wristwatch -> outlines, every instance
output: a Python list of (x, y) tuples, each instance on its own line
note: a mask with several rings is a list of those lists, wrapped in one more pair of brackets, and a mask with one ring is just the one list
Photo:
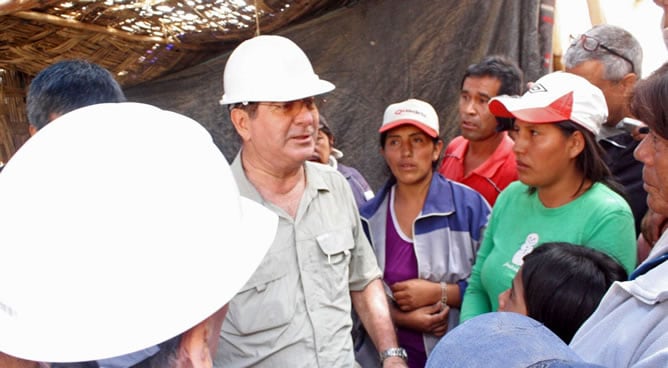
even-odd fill
[(395, 347), (397, 348), (390, 348), (380, 353), (380, 356), (381, 364), (383, 363), (385, 359), (392, 357), (399, 357), (403, 359), (405, 361), (407, 361), (407, 354), (405, 349), (400, 347)]

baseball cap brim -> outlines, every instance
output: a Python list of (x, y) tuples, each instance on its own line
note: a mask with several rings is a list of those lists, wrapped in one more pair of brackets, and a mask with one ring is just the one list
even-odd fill
[(566, 112), (550, 105), (544, 106), (532, 106), (533, 101), (529, 101), (520, 97), (508, 96), (497, 96), (489, 104), (489, 109), (492, 114), (498, 117), (507, 118), (516, 118), (531, 123), (551, 123), (569, 120), (570, 112)]
[(429, 127), (423, 123), (419, 121), (410, 119), (403, 119), (395, 121), (385, 124), (383, 124), (379, 130), (379, 134), (395, 128), (399, 126), (406, 125), (412, 125), (418, 128), (424, 132), (432, 138), (437, 138), (438, 134), (435, 130)]
[(192, 119), (144, 104), (125, 103), (89, 106), (66, 114), (39, 131), (13, 156), (0, 176), (0, 224), (0, 255), (3, 260), (0, 277), (0, 351), (21, 358), (35, 361), (68, 362), (97, 360), (128, 354), (163, 342), (189, 329), (213, 314), (231, 299), (256, 269), (275, 236), (278, 217), (257, 203), (241, 198), (226, 160), (204, 128)]

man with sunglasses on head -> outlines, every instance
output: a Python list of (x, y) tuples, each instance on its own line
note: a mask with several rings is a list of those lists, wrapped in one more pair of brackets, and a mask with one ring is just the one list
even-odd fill
[(306, 161), (313, 155), (319, 123), (319, 113), (314, 97), (334, 90), (334, 85), (315, 74), (308, 58), (296, 44), (284, 36), (257, 36), (242, 43), (230, 55), (224, 71), (224, 94), (220, 103), (228, 106), (231, 121), (242, 140), (242, 148), (231, 166), (242, 195), (261, 204), (278, 215), (279, 225), (274, 242), (253, 276), (229, 304), (229, 310), (221, 331), (216, 367), (354, 367), (351, 308), (354, 307), (380, 354), (384, 367), (406, 367), (406, 352), (398, 346), (375, 256), (364, 234), (352, 192), (344, 177), (335, 168)]
[(642, 175), (643, 164), (632, 156), (641, 138), (636, 130), (628, 131), (621, 128), (620, 122), (631, 115), (629, 103), (632, 90), (641, 76), (642, 56), (642, 48), (638, 41), (632, 34), (620, 27), (605, 24), (595, 26), (581, 35), (571, 37), (572, 41), (563, 58), (566, 71), (582, 76), (601, 89), (605, 97), (608, 108), (608, 118), (597, 138), (605, 152), (604, 158), (616, 180), (624, 187), (625, 194), (634, 216), (637, 236), (640, 232), (641, 221), (648, 209), (646, 201), (647, 194), (643, 188)]

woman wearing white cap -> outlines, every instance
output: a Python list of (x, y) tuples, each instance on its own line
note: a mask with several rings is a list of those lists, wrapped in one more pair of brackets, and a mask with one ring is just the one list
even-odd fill
[(514, 152), (516, 156), (519, 179), (500, 194), (495, 206), (465, 294), (461, 318), (465, 320), (498, 309), (498, 295), (511, 285), (511, 281), (522, 263), (522, 257), (544, 242), (568, 242), (596, 249), (609, 255), (618, 262), (629, 272), (635, 267), (636, 259), (633, 218), (629, 207), (621, 195), (600, 155), (600, 148), (594, 139), (607, 115), (607, 108), (602, 92), (583, 78), (568, 73), (554, 72), (540, 79), (522, 97), (500, 96), (490, 100), (489, 109), (496, 116), (516, 119), (511, 134), (515, 137)]
[[(393, 301), (390, 306), (393, 320), (398, 329), (399, 344), (408, 351), (408, 363), (410, 367), (424, 367), (427, 355), (441, 336), (457, 325), (462, 293), (471, 269), (490, 210), (488, 203), (481, 195), (468, 187), (446, 179), (434, 171), (444, 143), (439, 139), (439, 126), (437, 114), (430, 104), (415, 99), (390, 105), (386, 110), (380, 132), (381, 151), (392, 173), (392, 177), (375, 197), (360, 209), (363, 226), (376, 254), (388, 295)], [(367, 363), (357, 354), (361, 364)]]

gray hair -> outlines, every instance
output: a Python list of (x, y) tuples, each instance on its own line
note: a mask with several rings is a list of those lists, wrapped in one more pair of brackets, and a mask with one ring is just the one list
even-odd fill
[(592, 60), (598, 60), (605, 66), (604, 79), (611, 81), (618, 81), (633, 70), (638, 77), (642, 75), (641, 71), (642, 57), (642, 49), (637, 39), (630, 33), (622, 28), (612, 25), (605, 24), (603, 25), (598, 25), (585, 32), (585, 35), (597, 39), (600, 44), (629, 59), (633, 65), (629, 65), (628, 61), (600, 47), (593, 51), (586, 50), (582, 45), (583, 41), (579, 38), (569, 47), (563, 57), (564, 66), (568, 69), (572, 68), (584, 62)]

